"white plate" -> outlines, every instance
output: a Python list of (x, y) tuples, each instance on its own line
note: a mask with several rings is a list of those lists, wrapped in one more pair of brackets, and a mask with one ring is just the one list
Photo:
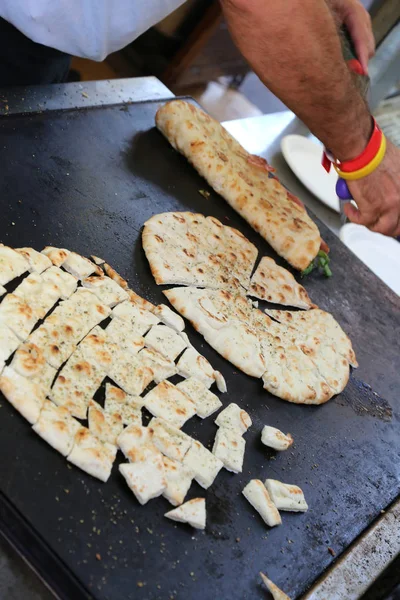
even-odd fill
[(349, 223), (343, 226), (340, 231), (340, 238), (346, 246), (352, 250), (365, 264), (397, 294), (400, 295), (400, 243), (392, 238), (387, 237), (378, 233), (371, 232), (364, 226)]
[(281, 142), (281, 147), (283, 155), (291, 169), (302, 183), (319, 199), (326, 205), (333, 210), (339, 213), (340, 211), (338, 198), (336, 194), (335, 188), (338, 176), (333, 168), (328, 175), (321, 163), (322, 157), (322, 146), (305, 137), (298, 135), (288, 135), (283, 138)]

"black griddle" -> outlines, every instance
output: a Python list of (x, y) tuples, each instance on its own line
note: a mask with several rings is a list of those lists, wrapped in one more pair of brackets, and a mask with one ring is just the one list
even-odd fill
[[(320, 407), (293, 406), (263, 391), (261, 381), (245, 376), (214, 352), (188, 324), (187, 330), (192, 342), (226, 378), (229, 392), (221, 397), (224, 403), (236, 402), (249, 411), (254, 425), (246, 435), (247, 447), (243, 473), (235, 476), (223, 470), (207, 493), (194, 483), (188, 497), (206, 496), (208, 528), (202, 533), (162, 517), (172, 507), (161, 497), (141, 508), (118, 472), (117, 463), (108, 484), (102, 484), (69, 464), (32, 432), (28, 424), (3, 398), (0, 403), (0, 529), (61, 598), (111, 600), (189, 599), (193, 600), (266, 598), (257, 574), (261, 569), (293, 598), (299, 597), (333, 561), (329, 547), (339, 556), (400, 493), (399, 377), (399, 298), (368, 270), (327, 228), (315, 219), (331, 249), (333, 277), (327, 280), (316, 272), (306, 279), (307, 289), (315, 303), (332, 313), (351, 337), (360, 363), (343, 394)], [(103, 257), (123, 275), (137, 292), (155, 303), (164, 301), (161, 287), (156, 287), (141, 247), (140, 234), (144, 221), (157, 212), (182, 210), (199, 211), (240, 229), (261, 251), (282, 263), (265, 241), (246, 224), (167, 143), (153, 125), (159, 101), (71, 110), (49, 110), (33, 114), (11, 114), (0, 118), (0, 155), (1, 241), (12, 246), (60, 246)], [(283, 525), (269, 530), (240, 493), (244, 486), (254, 477), (277, 479), (302, 486), (311, 510), (305, 514), (282, 513)], [(260, 444), (260, 430), (265, 423), (293, 433), (295, 444), (288, 452), (276, 453)], [(210, 447), (217, 429), (212, 418), (203, 421), (194, 417), (183, 429)], [(198, 194), (201, 188), (211, 192), (209, 200)]]

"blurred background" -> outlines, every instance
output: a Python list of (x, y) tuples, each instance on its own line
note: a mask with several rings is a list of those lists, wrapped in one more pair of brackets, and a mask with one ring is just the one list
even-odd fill
[[(278, 112), (286, 108), (275, 96), (266, 89), (249, 67), (233, 44), (222, 15), (218, 0), (187, 0), (181, 7), (122, 50), (111, 55), (102, 63), (81, 59), (74, 59), (70, 79), (74, 81), (81, 81), (150, 75), (155, 75), (177, 95), (190, 95), (196, 98), (209, 113), (220, 121), (249, 117)], [(380, 80), (387, 77), (388, 64), (394, 54), (397, 58), (397, 82), (395, 72), (391, 75), (384, 93), (380, 91), (384, 97), (396, 95), (400, 81), (400, 35), (393, 35), (399, 27), (400, 15), (400, 0), (364, 0), (365, 5), (371, 12), (377, 46), (385, 42), (385, 60), (380, 60), (374, 77)]]

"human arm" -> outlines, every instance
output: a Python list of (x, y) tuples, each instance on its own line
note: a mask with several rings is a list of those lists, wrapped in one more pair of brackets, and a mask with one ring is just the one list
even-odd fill
[[(305, 122), (310, 129), (339, 160), (348, 160), (357, 156), (365, 149), (372, 130), (371, 116), (367, 106), (354, 84), (352, 76), (343, 58), (340, 40), (335, 19), (328, 4), (320, 0), (220, 0), (234, 41), (255, 72), (270, 90), (274, 93)], [(349, 208), (349, 218), (389, 235), (398, 235), (400, 211), (400, 152), (389, 144), (389, 149), (383, 162), (376, 172), (364, 179), (349, 186), (361, 212), (356, 213)]]

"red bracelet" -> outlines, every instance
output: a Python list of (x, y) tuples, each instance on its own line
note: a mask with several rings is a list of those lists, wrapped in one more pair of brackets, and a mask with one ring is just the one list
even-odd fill
[(382, 131), (378, 126), (374, 118), (373, 119), (374, 128), (370, 139), (364, 151), (357, 157), (351, 160), (340, 162), (342, 161), (337, 161), (337, 166), (344, 172), (352, 172), (363, 168), (369, 164), (375, 157), (381, 145), (382, 139)]
[(331, 163), (334, 162), (339, 169), (344, 172), (351, 172), (360, 170), (370, 164), (377, 154), (381, 146), (383, 133), (377, 124), (374, 118), (372, 117), (374, 126), (372, 134), (366, 147), (360, 155), (353, 159), (345, 161), (334, 160), (327, 155), (327, 151), (324, 152), (322, 164), (327, 172), (330, 172)]

